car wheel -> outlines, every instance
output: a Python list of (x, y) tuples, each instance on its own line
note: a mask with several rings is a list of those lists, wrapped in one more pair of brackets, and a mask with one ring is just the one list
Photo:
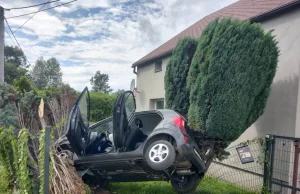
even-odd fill
[[(193, 174), (195, 175), (177, 176), (176, 175), (176, 179), (171, 180), (171, 182), (172, 186), (177, 193), (182, 194), (190, 194), (195, 193), (196, 190), (202, 178), (201, 176), (200, 178), (198, 174)], [(180, 181), (178, 180), (179, 178), (180, 180)]]
[(165, 140), (161, 140), (153, 142), (148, 148), (147, 147), (145, 154), (144, 152), (144, 157), (148, 165), (154, 170), (158, 170), (158, 171), (167, 169), (168, 168), (174, 163), (176, 155), (175, 149), (171, 143)]

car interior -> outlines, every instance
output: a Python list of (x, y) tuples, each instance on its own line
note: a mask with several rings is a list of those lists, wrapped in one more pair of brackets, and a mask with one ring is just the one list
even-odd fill
[[(155, 113), (142, 112), (140, 113), (134, 114), (130, 122), (128, 132), (125, 137), (125, 143), (126, 151), (131, 151), (136, 149), (144, 142), (148, 135), (150, 135), (154, 128), (161, 122), (162, 118), (159, 114)], [(112, 117), (108, 118), (95, 124), (90, 127), (90, 134), (89, 143), (86, 149), (86, 154), (91, 154), (108, 153), (114, 151), (113, 134), (113, 124)]]
[[(163, 118), (157, 113), (153, 113), (145, 112), (135, 113), (135, 103), (133, 94), (130, 92), (119, 96), (115, 104), (114, 113), (119, 115), (117, 119), (113, 117), (103, 120), (89, 127), (89, 96), (88, 91), (86, 88), (79, 98), (73, 111), (72, 117), (76, 122), (71, 123), (71, 128), (73, 128), (72, 137), (76, 148), (80, 155), (87, 155), (120, 152), (127, 152), (135, 150), (145, 141), (148, 136), (159, 123)], [(116, 141), (118, 141), (118, 145), (114, 145)], [(116, 132), (119, 137), (115, 137)], [(123, 106), (123, 109), (117, 106)], [(119, 125), (121, 121), (123, 124)]]

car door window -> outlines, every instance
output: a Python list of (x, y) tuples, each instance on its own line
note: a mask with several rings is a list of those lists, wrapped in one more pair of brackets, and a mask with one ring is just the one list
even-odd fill
[(84, 155), (85, 149), (88, 143), (89, 135), (89, 116), (90, 104), (88, 88), (86, 87), (80, 95), (73, 107), (69, 116), (68, 123), (68, 128), (67, 137), (70, 143), (72, 148), (73, 148), (77, 155)]
[(135, 101), (133, 94), (130, 92), (131, 93), (127, 93), (125, 97), (125, 109), (128, 120), (131, 116), (133, 112), (134, 113), (136, 108)]
[(78, 106), (84, 125), (87, 127), (89, 126), (89, 103), (90, 105), (89, 98), (89, 94), (90, 93), (86, 92), (82, 94), (84, 95), (79, 99)]
[(90, 130), (94, 132), (104, 133), (105, 132), (109, 132), (110, 134), (113, 133), (113, 121), (112, 117), (110, 117), (108, 118), (98, 122), (91, 126), (90, 125)]

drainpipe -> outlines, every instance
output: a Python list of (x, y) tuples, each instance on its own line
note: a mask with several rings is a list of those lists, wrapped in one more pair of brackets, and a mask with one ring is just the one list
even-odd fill
[(136, 74), (137, 74), (136, 70), (136, 66), (134, 66), (133, 69), (133, 73)]

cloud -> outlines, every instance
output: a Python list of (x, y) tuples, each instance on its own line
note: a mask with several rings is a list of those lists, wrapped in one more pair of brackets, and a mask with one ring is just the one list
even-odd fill
[[(56, 11), (60, 13), (67, 13), (75, 11), (79, 9), (88, 9), (86, 10), (93, 8), (108, 8), (111, 6), (109, 0), (77, 0), (77, 1), (70, 4), (66, 7), (60, 7), (54, 8), (55, 10)], [(59, 2), (63, 3), (68, 2), (71, 0), (62, 0)]]
[[(55, 39), (53, 38), (61, 36), (66, 32), (66, 28), (59, 17), (50, 13), (45, 11), (37, 13), (32, 19), (31, 16), (33, 15), (29, 15), (10, 19), (10, 17), (21, 15), (23, 14), (35, 12), (40, 9), (37, 7), (32, 7), (34, 8), (16, 10), (6, 11), (4, 16), (8, 18), (7, 19), (14, 32), (18, 27), (22, 25), (28, 20), (26, 24), (16, 32), (16, 35), (20, 34), (20, 32), (30, 35), (36, 35), (41, 41)], [(20, 3), (14, 1), (13, 3), (7, 3), (8, 1), (4, 2), (5, 7), (19, 7), (37, 4), (39, 2), (29, 1), (26, 3), (28, 1), (20, 1)]]
[[(132, 71), (131, 65), (136, 61), (186, 28), (206, 15), (223, 7), (237, 0), (225, 0), (221, 1), (213, 0), (209, 1), (203, 0), (154, 0), (150, 1), (116, 0), (80, 0), (72, 4), (36, 14), (16, 35), (31, 64), (33, 64), (39, 56), (44, 56), (45, 59), (52, 57), (56, 57), (62, 64), (63, 80), (68, 83), (77, 90), (82, 90), (86, 85), (89, 86), (89, 80), (95, 73), (98, 70), (109, 75), (109, 83), (113, 89), (128, 89), (132, 78), (136, 78)], [(5, 7), (13, 7), (31, 5), (41, 2), (24, 0), (22, 1), (0, 0), (1, 4)], [(30, 16), (25, 17), (9, 19), (10, 25), (15, 29), (26, 21)], [(38, 8), (31, 8), (27, 10), (12, 11), (6, 13), (6, 17), (22, 14), (38, 10)], [(11, 45), (11, 41), (6, 37), (6, 43)], [(70, 0), (64, 0), (51, 6), (69, 1)]]
[(144, 39), (144, 40), (152, 42), (156, 42), (160, 40), (160, 31), (152, 25), (151, 21), (147, 18), (142, 18), (139, 22), (139, 29)]

